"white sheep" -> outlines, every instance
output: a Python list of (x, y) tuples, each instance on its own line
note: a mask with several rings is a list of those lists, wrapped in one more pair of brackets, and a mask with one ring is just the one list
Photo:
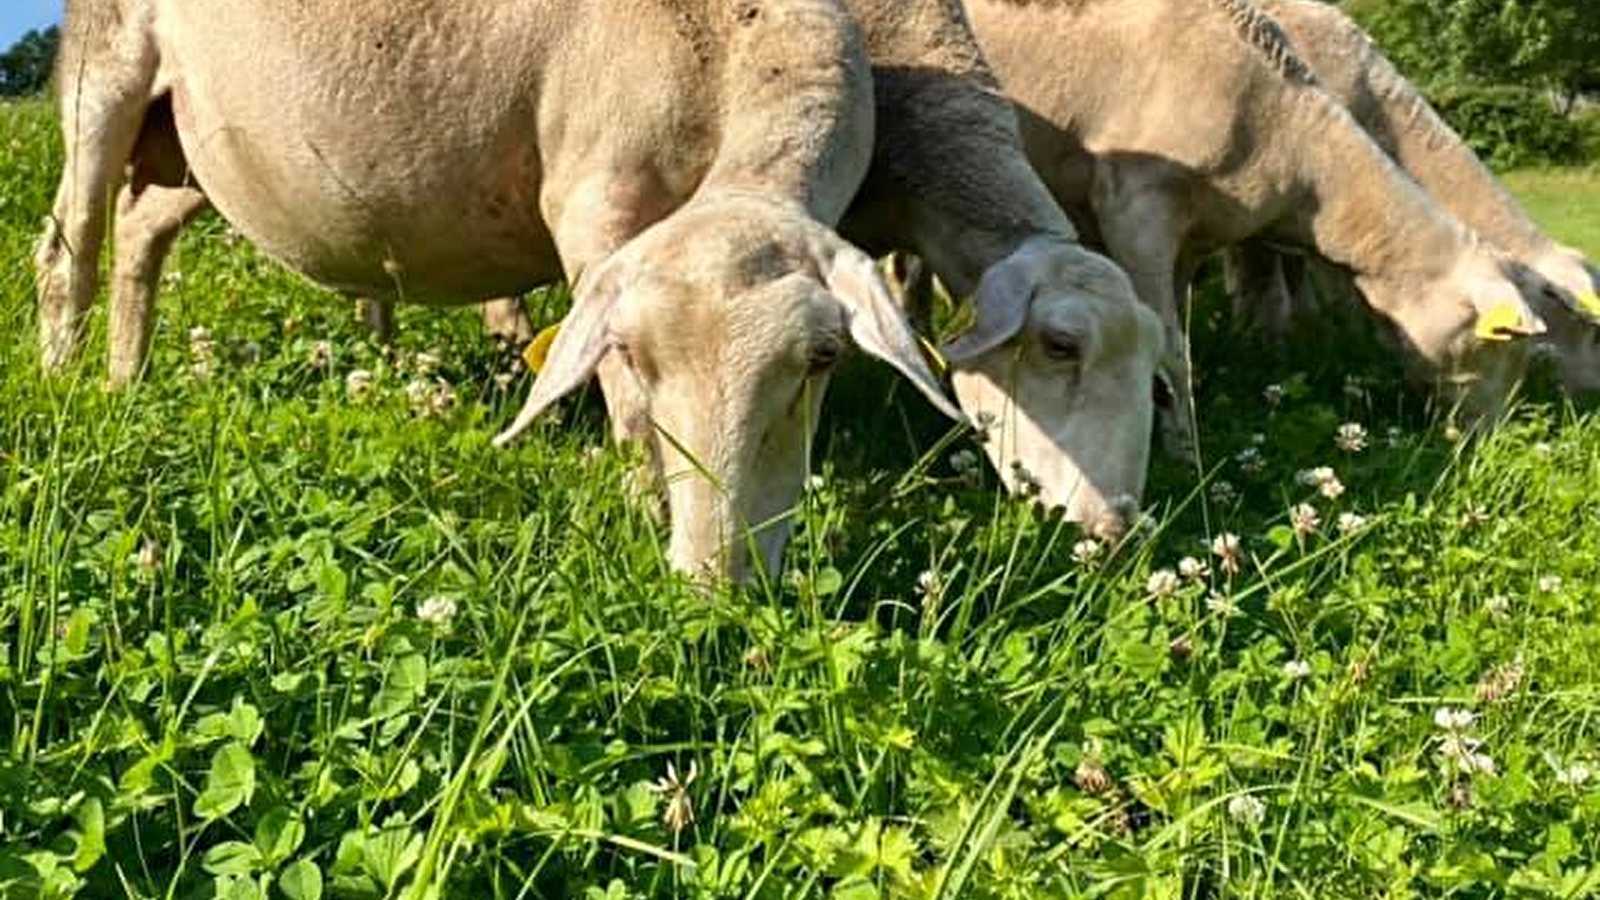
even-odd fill
[[(505, 442), (606, 362), (605, 385), (640, 396), (669, 490), (672, 564), (737, 577), (776, 563), (804, 476), (808, 445), (828, 372), (850, 340), (904, 372), (940, 408), (956, 416), (919, 354), (916, 341), (872, 260), (832, 232), (870, 163), (873, 114), (870, 75), (858, 28), (837, 0), (684, 0), (598, 4), (573, 0), (445, 1), (423, 5), (326, 0), (310, 7), (253, 0), (219, 6), (175, 0), (74, 0), (68, 6), (59, 76), (66, 157), (54, 215), (36, 256), (43, 367), (56, 371), (75, 354), (92, 296), (108, 198), (148, 236), (172, 234), (205, 198), (261, 249), (320, 283), (357, 295), (455, 303), (505, 295), (564, 277), (578, 285), (572, 310)], [(119, 300), (111, 322), (113, 359), (137, 373), (152, 309)], [(159, 270), (164, 240), (149, 240), (139, 266)], [(747, 555), (747, 526), (755, 526), (756, 559)], [(191, 169), (205, 195), (183, 181)], [(151, 116), (167, 101), (171, 117)]]
[[(1600, 314), (1600, 270), (1573, 248), (1559, 244), (1537, 226), (1523, 208), (1353, 21), (1336, 6), (1310, 0), (1258, 0), (1263, 10), (1282, 27), (1323, 88), (1344, 105), (1371, 136), (1440, 206), (1543, 279), (1531, 279), (1536, 290), (1525, 298), (1549, 327), (1538, 340), (1552, 350), (1565, 388), (1575, 391), (1600, 391), (1600, 349), (1594, 317)], [(1280, 332), (1305, 304), (1305, 287), (1312, 279), (1301, 260), (1286, 260), (1266, 246), (1247, 244), (1228, 254), (1229, 274), (1240, 304)], [(1331, 287), (1343, 280), (1323, 266), (1315, 273), (1317, 282)]]
[[(1193, 403), (1183, 319), (1192, 271), (1201, 255), (1254, 236), (1310, 248), (1352, 272), (1371, 308), (1397, 331), (1415, 371), (1477, 419), (1495, 416), (1525, 365), (1526, 342), (1513, 339), (1544, 328), (1520, 298), (1519, 274), (1511, 262), (1473, 236), (1404, 175), (1334, 99), (1317, 87), (1310, 72), (1270, 20), (1247, 0), (968, 0), (967, 9), (984, 51), (1019, 109), (1029, 156), (1059, 200), (1100, 238), (1116, 261), (1128, 270), (1142, 299), (1161, 314), (1168, 336), (1166, 368), (1176, 396), (1163, 421), (1170, 448), (1192, 453)], [(1028, 411), (1037, 420), (1060, 415), (1041, 408)]]

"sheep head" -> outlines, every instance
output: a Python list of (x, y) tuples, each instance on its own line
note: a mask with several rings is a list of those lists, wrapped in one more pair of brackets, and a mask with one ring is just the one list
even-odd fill
[(1357, 277), (1357, 286), (1387, 318), (1407, 350), (1406, 363), (1413, 378), (1434, 385), (1469, 428), (1492, 424), (1500, 415), (1524, 375), (1532, 347), (1529, 339), (1546, 333), (1546, 325), (1525, 298), (1537, 292), (1526, 269), (1482, 245), (1475, 245), (1440, 277), (1408, 283), (1372, 282)]
[(519, 417), (496, 442), (506, 444), (550, 405), (600, 371), (613, 421), (645, 423), (643, 438), (666, 493), (671, 526), (669, 559), (678, 570), (739, 580), (751, 574), (753, 564), (775, 571), (809, 466), (809, 446), (830, 372), (851, 344), (879, 358), (907, 376), (942, 412), (959, 417), (921, 357), (915, 337), (872, 260), (793, 206), (751, 197), (698, 199), (642, 233), (580, 279), (576, 297)]
[(984, 273), (974, 298), (977, 312), (974, 326), (945, 347), (953, 368), (952, 383), (965, 413), (989, 429), (983, 446), (1011, 491), (1035, 496), (1046, 505), (1064, 507), (1068, 518), (1103, 536), (1115, 536), (1126, 526), (1143, 488), (1149, 453), (1156, 372), (1165, 341), (1158, 317), (1138, 301), (1129, 277), (1109, 259), (1060, 241), (1036, 237)]
[(1551, 354), (1563, 387), (1571, 393), (1600, 393), (1600, 271), (1573, 248), (1559, 246), (1532, 262), (1532, 270), (1544, 279), (1537, 292), (1529, 301), (1548, 327), (1548, 332), (1540, 342)]

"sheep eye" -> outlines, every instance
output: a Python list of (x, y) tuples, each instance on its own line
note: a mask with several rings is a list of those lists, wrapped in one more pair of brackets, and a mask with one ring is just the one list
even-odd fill
[(1063, 334), (1047, 334), (1041, 336), (1040, 345), (1045, 355), (1054, 360), (1067, 362), (1076, 361), (1082, 356), (1082, 346), (1077, 338)]
[(838, 340), (828, 339), (819, 342), (811, 348), (807, 358), (807, 364), (811, 374), (819, 374), (832, 368), (839, 360), (844, 350)]

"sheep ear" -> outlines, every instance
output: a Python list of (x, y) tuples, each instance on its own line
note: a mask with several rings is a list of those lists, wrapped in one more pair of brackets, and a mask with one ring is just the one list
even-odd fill
[(1506, 300), (1479, 312), (1474, 325), (1474, 333), (1480, 340), (1500, 342), (1508, 341), (1515, 337), (1527, 337), (1544, 333), (1546, 329), (1544, 322), (1519, 300)]
[(1006, 342), (1020, 332), (1027, 319), (1036, 277), (1036, 268), (1029, 248), (1024, 246), (989, 268), (983, 275), (974, 294), (975, 319), (973, 325), (944, 347), (945, 356), (953, 363), (958, 364), (972, 359)]
[(965, 417), (946, 396), (941, 386), (922, 357), (917, 337), (872, 259), (859, 250), (839, 242), (823, 270), (823, 280), (830, 293), (846, 308), (850, 335), (859, 348), (889, 364), (906, 377), (943, 413), (960, 422)]
[(576, 290), (572, 307), (553, 334), (547, 352), (525, 404), (513, 423), (493, 439), (494, 446), (503, 447), (521, 435), (537, 417), (557, 401), (591, 379), (604, 355), (611, 347), (610, 322), (622, 294), (622, 278), (611, 267), (603, 266), (600, 271), (582, 281)]

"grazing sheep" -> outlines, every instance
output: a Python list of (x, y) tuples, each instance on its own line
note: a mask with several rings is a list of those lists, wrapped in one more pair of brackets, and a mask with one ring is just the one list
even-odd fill
[[(872, 166), (841, 227), (844, 234), (872, 250), (911, 250), (959, 297), (972, 297), (973, 326), (944, 347), (961, 407), (971, 416), (995, 421), (983, 447), (1005, 482), (1017, 490), (1038, 479), (1037, 499), (1098, 533), (1120, 532), (1145, 483), (1153, 412), (1152, 385), (1163, 339), (1159, 320), (1140, 304), (1127, 275), (1109, 260), (1082, 247), (1070, 221), (1027, 160), (1013, 109), (995, 80), (957, 0), (847, 0), (863, 30), (872, 64), (879, 126)], [(1019, 413), (1031, 397), (1055, 397), (1063, 412), (1046, 425)]]
[[(1397, 330), (1417, 374), (1438, 385), (1473, 415), (1494, 416), (1525, 366), (1526, 342), (1511, 339), (1543, 328), (1521, 301), (1515, 268), (1443, 212), (1382, 153), (1339, 104), (1316, 86), (1311, 73), (1268, 18), (1246, 0), (968, 0), (967, 8), (983, 50), (1020, 111), (1028, 154), (1058, 199), (1101, 238), (1113, 258), (1129, 271), (1142, 299), (1160, 313), (1168, 335), (1166, 369), (1176, 400), (1163, 422), (1169, 448), (1192, 453), (1193, 403), (1185, 332), (1180, 318), (1194, 266), (1201, 255), (1256, 236), (1311, 249), (1353, 272), (1371, 307)], [(1029, 414), (1045, 420), (1058, 414), (1037, 408)]]
[[(871, 259), (826, 228), (840, 218), (870, 163), (873, 116), (867, 60), (849, 11), (834, 0), (501, 0), (443, 0), (425, 5), (327, 0), (311, 7), (251, 0), (221, 6), (166, 0), (72, 0), (59, 71), (67, 155), (53, 217), (37, 256), (43, 366), (57, 370), (76, 352), (94, 285), (109, 196), (136, 222), (150, 201), (190, 211), (200, 192), (170, 177), (190, 169), (220, 213), (264, 251), (321, 283), (360, 296), (447, 303), (506, 295), (563, 277), (579, 285), (573, 307), (516, 421), (496, 441), (505, 444), (602, 364), (640, 390), (669, 486), (672, 563), (679, 568), (742, 577), (756, 564), (775, 566), (787, 529), (773, 520), (798, 499), (813, 424), (830, 369), (850, 340), (904, 372), (940, 409), (957, 416), (919, 356), (915, 338)], [(147, 301), (112, 316), (113, 342), (130, 366), (151, 312)], [(170, 103), (170, 132), (152, 136), (150, 112)], [(746, 525), (756, 525), (757, 560), (747, 556)], [(149, 214), (175, 233), (183, 216)], [(649, 73), (649, 78), (603, 77), (601, 71)], [(160, 239), (142, 263), (159, 268)]]
[[(1315, 73), (1320, 85), (1342, 103), (1373, 139), (1445, 209), (1516, 260), (1543, 277), (1527, 300), (1549, 327), (1539, 341), (1552, 349), (1564, 386), (1573, 391), (1600, 391), (1600, 334), (1591, 317), (1600, 312), (1600, 271), (1576, 250), (1559, 244), (1542, 231), (1460, 138), (1382, 54), (1366, 34), (1337, 7), (1309, 0), (1258, 0), (1262, 8), (1283, 28), (1298, 52)], [(1239, 305), (1255, 310), (1280, 330), (1300, 305), (1292, 292), (1305, 293), (1304, 261), (1286, 260), (1266, 246), (1246, 245), (1229, 254), (1230, 277), (1240, 281)]]
[[(1096, 530), (1113, 533), (1125, 524), (1128, 504), (1141, 494), (1148, 460), (1154, 370), (1162, 340), (1159, 320), (1138, 302), (1127, 276), (1108, 260), (1081, 247), (1071, 223), (1027, 161), (1011, 105), (1000, 92), (956, 0), (847, 0), (862, 30), (872, 65), (878, 128), (873, 163), (840, 228), (847, 237), (876, 252), (907, 250), (917, 253), (959, 297), (972, 296), (976, 326), (945, 348), (953, 367), (952, 381), (966, 413), (993, 416), (997, 427), (984, 446), (1003, 479), (1014, 488), (1032, 471), (1044, 486), (1037, 499)], [(624, 379), (611, 379), (603, 368), (605, 395), (622, 439), (643, 439), (650, 429)], [(1064, 396), (1070, 411), (1046, 425), (1019, 414), (1012, 396)], [(521, 315), (514, 300), (490, 303), (506, 321)]]

